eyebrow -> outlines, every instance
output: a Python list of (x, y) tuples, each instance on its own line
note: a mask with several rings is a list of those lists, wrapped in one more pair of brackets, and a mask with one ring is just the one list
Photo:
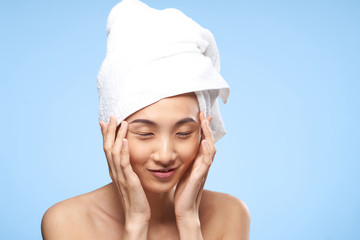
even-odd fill
[(197, 123), (196, 120), (195, 120), (192, 118), (185, 118), (183, 119), (178, 121), (175, 125), (178, 126), (183, 124), (186, 123), (190, 122)]
[[(150, 120), (146, 119), (136, 119), (132, 121), (128, 124), (139, 123), (141, 123), (154, 126), (156, 126), (158, 125), (154, 122)], [(175, 123), (175, 126), (179, 126), (186, 123), (190, 122), (197, 123), (193, 118), (185, 118), (183, 119), (182, 119)]]

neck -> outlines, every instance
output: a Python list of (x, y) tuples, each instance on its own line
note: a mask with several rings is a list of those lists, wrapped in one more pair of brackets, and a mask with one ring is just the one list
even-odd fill
[(168, 223), (171, 221), (175, 221), (174, 200), (174, 191), (175, 189), (170, 190), (172, 191), (161, 193), (157, 193), (146, 191), (145, 192), (148, 201), (150, 206), (151, 212), (151, 217), (150, 222), (164, 222)]
[[(176, 220), (175, 216), (174, 203), (173, 204), (175, 188), (168, 192), (158, 193), (147, 191), (145, 191), (147, 198), (151, 211), (151, 216), (150, 223), (162, 223), (160, 222), (168, 223), (172, 222)], [(116, 219), (121, 222), (125, 221), (124, 216), (124, 212), (122, 202), (119, 197), (118, 191), (114, 183), (111, 183), (108, 185), (111, 189), (111, 194), (110, 196), (111, 202), (106, 205), (107, 212)]]

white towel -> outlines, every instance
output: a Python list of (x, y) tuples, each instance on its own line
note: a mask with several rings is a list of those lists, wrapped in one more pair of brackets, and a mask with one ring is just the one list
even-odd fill
[(213, 117), (211, 128), (216, 142), (226, 133), (221, 117), (217, 100), (218, 95), (226, 103), (229, 93), (229, 87), (220, 74), (220, 63), (218, 50), (213, 36), (210, 31), (202, 27), (177, 9), (169, 9), (159, 10), (151, 8), (138, 0), (124, 0), (113, 7), (109, 14), (106, 27), (107, 37), (107, 45), (106, 56), (98, 73), (97, 84), (99, 96), (99, 121), (109, 122), (110, 115), (117, 116), (118, 124), (128, 116), (141, 109), (164, 98), (194, 91), (199, 101), (200, 110)]

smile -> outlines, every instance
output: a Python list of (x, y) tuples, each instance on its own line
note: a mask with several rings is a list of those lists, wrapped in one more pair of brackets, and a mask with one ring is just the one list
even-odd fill
[(172, 176), (173, 176), (174, 172), (175, 172), (176, 168), (166, 168), (168, 169), (163, 169), (151, 170), (149, 171), (153, 173), (153, 175), (159, 178), (168, 178)]

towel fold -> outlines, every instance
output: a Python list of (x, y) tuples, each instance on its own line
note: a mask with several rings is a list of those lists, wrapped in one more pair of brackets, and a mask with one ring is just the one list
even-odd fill
[(169, 9), (159, 10), (151, 8), (138, 0), (123, 0), (110, 11), (106, 27), (107, 37), (107, 46), (106, 55), (98, 74), (97, 83), (99, 98), (99, 121), (108, 122), (111, 115), (117, 116), (118, 124), (128, 116), (141, 109), (164, 98), (195, 91), (199, 104), (200, 110), (213, 117), (211, 128), (216, 142), (226, 133), (221, 117), (217, 100), (218, 95), (225, 104), (229, 94), (229, 87), (220, 74), (220, 62), (218, 50), (213, 36), (210, 31), (202, 27), (177, 9)]

